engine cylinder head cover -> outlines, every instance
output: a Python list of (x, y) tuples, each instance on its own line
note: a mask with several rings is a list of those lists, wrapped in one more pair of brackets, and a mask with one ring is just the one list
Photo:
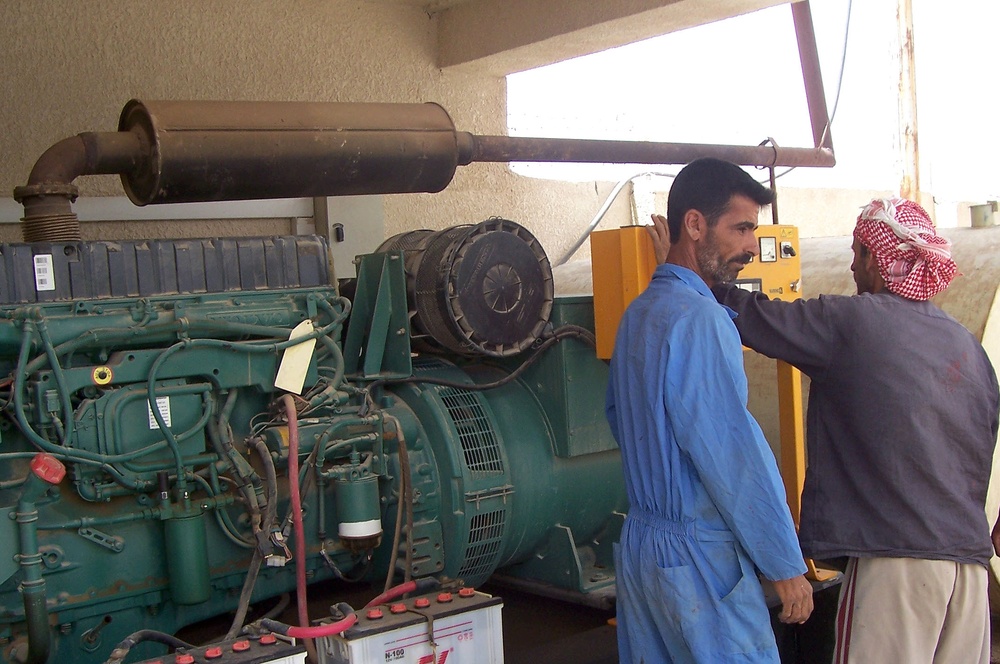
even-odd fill
[(408, 296), (417, 345), (430, 339), (429, 348), (462, 354), (504, 357), (519, 353), (532, 345), (548, 325), (554, 293), (551, 265), (539, 242), (527, 229), (508, 219), (491, 218), (474, 225), (462, 225), (439, 231), (411, 231), (388, 238), (376, 251), (403, 251), (407, 275)]

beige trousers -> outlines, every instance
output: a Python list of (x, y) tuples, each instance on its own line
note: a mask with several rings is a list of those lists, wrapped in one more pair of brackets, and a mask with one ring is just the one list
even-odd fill
[(838, 603), (836, 645), (833, 664), (989, 664), (990, 646), (990, 629), (987, 570), (983, 566), (946, 561), (903, 558), (850, 558)]

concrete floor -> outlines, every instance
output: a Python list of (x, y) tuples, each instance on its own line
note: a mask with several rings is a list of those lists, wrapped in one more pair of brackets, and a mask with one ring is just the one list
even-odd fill
[(482, 590), (502, 597), (504, 602), (503, 624), (505, 664), (560, 664), (564, 662), (578, 664), (614, 664), (618, 662), (616, 632), (609, 622), (614, 616), (614, 611), (603, 610), (540, 597), (504, 587), (494, 587), (487, 585)]

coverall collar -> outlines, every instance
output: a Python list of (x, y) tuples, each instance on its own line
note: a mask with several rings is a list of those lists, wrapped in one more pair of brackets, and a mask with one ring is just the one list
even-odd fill
[[(676, 264), (668, 263), (663, 263), (656, 268), (653, 278), (676, 279), (695, 290), (698, 294), (716, 301), (716, 299), (706, 283), (697, 273), (690, 269)], [(725, 305), (719, 304), (727, 313), (731, 319), (737, 318), (737, 312)]]

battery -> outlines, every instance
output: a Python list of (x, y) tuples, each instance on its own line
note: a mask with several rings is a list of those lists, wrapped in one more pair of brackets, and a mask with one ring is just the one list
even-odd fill
[(275, 634), (265, 634), (257, 637), (244, 637), (195, 648), (178, 648), (174, 654), (151, 658), (135, 664), (305, 664), (306, 650), (303, 645), (290, 643), (286, 638)]
[(376, 607), (368, 607), (360, 612), (358, 622), (342, 634), (316, 639), (317, 653), (320, 664), (503, 664), (501, 608), (502, 599), (464, 587), (456, 593), (443, 592), (430, 594)]

